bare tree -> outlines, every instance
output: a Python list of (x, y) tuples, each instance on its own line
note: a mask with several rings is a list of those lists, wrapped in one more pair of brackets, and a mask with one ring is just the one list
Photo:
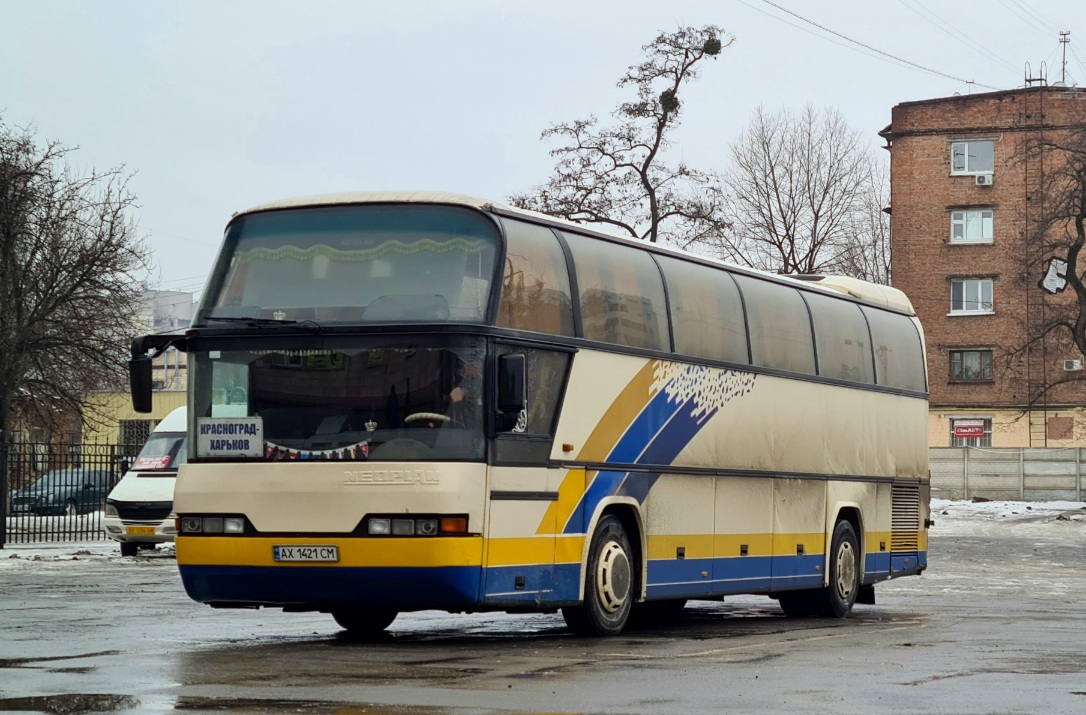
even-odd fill
[(777, 273), (841, 273), (867, 279), (884, 280), (888, 277), (888, 226), (879, 213), (886, 193), (885, 174), (873, 174), (875, 163), (859, 131), (850, 127), (837, 109), (818, 110), (809, 105), (799, 115), (786, 110), (771, 114), (759, 106), (748, 128), (731, 147), (732, 164), (724, 176), (726, 218), (733, 229), (707, 245), (728, 260)]
[(143, 242), (137, 237), (133, 216), (135, 201), (127, 187), (128, 176), (121, 169), (77, 174), (65, 164), (69, 149), (54, 141), (39, 143), (32, 131), (12, 128), (0, 121), (0, 438), (8, 439), (8, 426), (15, 408), (45, 424), (54, 424), (58, 414), (84, 415), (86, 392), (123, 383), (127, 341), (131, 338), (145, 285), (136, 276), (147, 269), (148, 255)]
[(865, 178), (867, 185), (861, 188), (858, 207), (852, 216), (852, 227), (845, 235), (845, 240), (836, 271), (842, 274), (885, 285), (891, 285), (891, 236), (889, 167), (888, 161), (883, 161), (873, 158), (870, 171)]
[(1068, 393), (1067, 385), (1080, 385), (1086, 378), (1082, 371), (1066, 371), (1045, 356), (1053, 354), (1066, 357), (1086, 355), (1086, 172), (1086, 124), (1071, 129), (1046, 132), (1024, 142), (1016, 153), (1016, 159), (1044, 169), (1032, 172), (1038, 179), (1024, 215), (1026, 230), (1019, 283), (1028, 293), (1023, 305), (1023, 340), (1017, 344), (1003, 346), (1010, 375), (1026, 384), (1029, 402), (1081, 402), (1081, 386)]
[(510, 197), (511, 204), (577, 222), (610, 226), (630, 236), (654, 242), (663, 241), (685, 246), (696, 240), (707, 240), (723, 228), (721, 193), (712, 189), (716, 177), (680, 162), (671, 166), (664, 161), (671, 132), (678, 126), (682, 105), (678, 95), (684, 84), (697, 78), (701, 61), (714, 58), (735, 39), (712, 24), (701, 28), (683, 27), (672, 33), (662, 33), (644, 48), (644, 61), (629, 67), (617, 86), (636, 88), (637, 100), (623, 103), (612, 113), (618, 124), (602, 128), (595, 117), (555, 125), (542, 133), (543, 140), (562, 139), (568, 143), (549, 152), (559, 160), (549, 181), (529, 192)]

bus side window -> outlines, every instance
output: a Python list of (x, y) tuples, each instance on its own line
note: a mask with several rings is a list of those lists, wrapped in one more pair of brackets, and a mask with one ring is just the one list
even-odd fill
[(496, 459), (500, 462), (525, 463), (545, 463), (549, 457), (558, 409), (565, 386), (571, 353), (548, 350), (516, 345), (499, 345), (499, 354), (524, 354), (526, 359), (527, 405), (523, 432), (509, 432), (501, 434), (496, 442)]
[(571, 292), (565, 257), (555, 234), (548, 228), (516, 220), (502, 219), (507, 241), (505, 263), (497, 317), (497, 326), (568, 336), (574, 336)]
[(796, 288), (737, 274), (735, 278), (743, 294), (749, 329), (753, 364), (766, 367), (814, 375), (816, 371), (814, 345), (810, 317), (805, 303)]
[(666, 278), (669, 297), (676, 352), (695, 357), (744, 364), (749, 363), (748, 347), (744, 313), (738, 290), (729, 273), (698, 264), (661, 255), (656, 257)]
[(874, 367), (869, 330), (866, 319), (857, 304), (808, 291), (804, 295), (812, 316), (818, 357), (819, 372), (821, 376), (869, 384), (875, 384)]
[(659, 270), (649, 253), (632, 246), (626, 246), (566, 232), (565, 236), (574, 259), (584, 337), (588, 339), (634, 347), (661, 350), (671, 349), (663, 286)]
[(862, 307), (870, 326), (875, 357), (877, 384), (885, 386), (921, 392), (926, 391), (925, 358), (920, 336), (912, 320), (907, 316), (866, 307)]

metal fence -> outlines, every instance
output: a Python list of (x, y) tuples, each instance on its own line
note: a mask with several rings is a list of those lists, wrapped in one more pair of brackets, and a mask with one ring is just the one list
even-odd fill
[(1044, 501), (1082, 501), (1086, 490), (1086, 467), (1082, 464), (1086, 450), (1078, 448), (1059, 449), (991, 448), (957, 447), (953, 448), (934, 448), (929, 450), (933, 497), (948, 499), (971, 499), (977, 497), (998, 500)]
[(4, 544), (106, 539), (101, 526), (106, 497), (133, 458), (133, 449), (113, 444), (91, 444), (57, 445), (43, 443), (18, 442), (0, 446), (0, 493), (5, 501), (0, 507), (0, 547)]

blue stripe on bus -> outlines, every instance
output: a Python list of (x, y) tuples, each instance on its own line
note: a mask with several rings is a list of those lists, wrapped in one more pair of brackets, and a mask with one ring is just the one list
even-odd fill
[[(693, 414), (696, 406), (693, 400), (674, 405), (665, 418), (666, 394), (661, 390), (639, 417), (608, 456), (606, 461), (643, 464), (670, 464), (701, 429), (716, 410), (697, 418)], [(642, 503), (660, 474), (633, 474), (607, 470), (598, 472), (562, 530), (565, 534), (585, 533), (588, 526), (585, 521), (593, 516), (597, 506), (602, 499), (618, 494), (627, 494)], [(656, 429), (649, 439), (645, 439), (645, 431), (650, 425)]]
[(890, 564), (891, 554), (888, 552), (867, 553), (865, 560), (865, 581), (872, 582), (888, 578), (890, 573)]
[(662, 427), (678, 410), (680, 405), (669, 401), (665, 392), (661, 390), (652, 398), (641, 412), (633, 421), (608, 455), (605, 461), (631, 464), (636, 462), (646, 446)]
[[(393, 607), (400, 611), (473, 609), (508, 604), (572, 603), (579, 597), (582, 575), (579, 563), (563, 563), (487, 568), (485, 599), (480, 586), (483, 576), (481, 567), (366, 567), (309, 569), (292, 567), (180, 566), (182, 581), (190, 597), (198, 602), (331, 605), (343, 604)], [(802, 556), (761, 556), (649, 561), (645, 594), (649, 599), (710, 597), (822, 586), (822, 573), (812, 573), (814, 566), (822, 563), (822, 554)], [(873, 583), (891, 578), (889, 553), (867, 554), (865, 583)], [(897, 569), (919, 563), (922, 569), (927, 563), (926, 551), (893, 555)], [(518, 591), (515, 587), (515, 576), (525, 576), (525, 587)], [(712, 575), (703, 579), (702, 571)]]
[(325, 604), (332, 603), (383, 606), (393, 605), (402, 611), (430, 609), (450, 610), (475, 607), (481, 599), (481, 566), (416, 567), (401, 568), (385, 567), (325, 567), (319, 568), (228, 566), (179, 566), (183, 584), (191, 599), (201, 602), (286, 604), (294, 603)]

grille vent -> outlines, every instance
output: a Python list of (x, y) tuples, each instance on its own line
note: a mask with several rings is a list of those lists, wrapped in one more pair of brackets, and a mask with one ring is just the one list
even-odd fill
[(168, 517), (172, 510), (172, 502), (139, 502), (133, 503), (113, 502), (123, 523), (134, 522), (151, 521), (158, 522)]
[(891, 551), (918, 551), (919, 512), (919, 485), (893, 485), (892, 490), (892, 518)]

